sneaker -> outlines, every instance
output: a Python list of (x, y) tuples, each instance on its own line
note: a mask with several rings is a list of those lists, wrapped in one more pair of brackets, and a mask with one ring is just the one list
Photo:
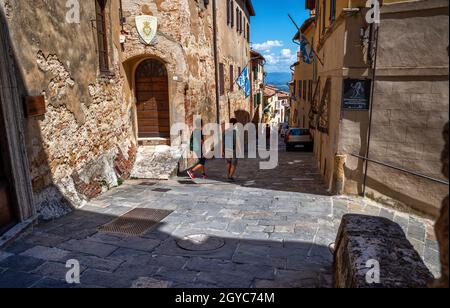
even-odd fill
[(194, 174), (190, 171), (187, 171), (188, 176), (193, 180), (196, 178)]
[(208, 179), (208, 177), (205, 173), (203, 176), (202, 174), (202, 179)]

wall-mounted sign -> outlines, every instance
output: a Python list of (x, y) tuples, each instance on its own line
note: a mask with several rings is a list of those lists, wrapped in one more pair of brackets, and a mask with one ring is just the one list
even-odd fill
[(343, 108), (351, 110), (369, 110), (370, 106), (371, 79), (345, 79), (343, 87)]
[(41, 116), (45, 115), (46, 111), (45, 99), (44, 96), (28, 96), (26, 97), (25, 98), (25, 102), (26, 116), (29, 117), (34, 117)]
[(141, 16), (138, 16), (135, 18), (137, 30), (139, 34), (142, 41), (147, 45), (148, 45), (152, 44), (156, 37), (158, 24), (158, 21), (156, 17), (145, 15)]

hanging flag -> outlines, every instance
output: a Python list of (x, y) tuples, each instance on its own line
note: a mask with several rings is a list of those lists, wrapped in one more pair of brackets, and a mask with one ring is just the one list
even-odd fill
[(245, 97), (248, 98), (250, 96), (251, 92), (250, 80), (248, 68), (248, 64), (243, 70), (236, 82), (241, 88), (244, 92), (245, 93)]
[(310, 45), (305, 36), (302, 33), (301, 38), (300, 45), (300, 49), (302, 57), (303, 62), (307, 64), (311, 64), (313, 61), (315, 53), (313, 47), (311, 46), (309, 53), (307, 50), (307, 46)]

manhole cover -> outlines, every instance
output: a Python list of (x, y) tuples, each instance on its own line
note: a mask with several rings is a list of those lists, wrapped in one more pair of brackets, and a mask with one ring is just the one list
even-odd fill
[(225, 245), (225, 240), (217, 238), (212, 238), (205, 234), (198, 234), (196, 235), (190, 235), (185, 237), (177, 242), (177, 245), (181, 248), (185, 250), (192, 251), (212, 251), (217, 250), (221, 248)]

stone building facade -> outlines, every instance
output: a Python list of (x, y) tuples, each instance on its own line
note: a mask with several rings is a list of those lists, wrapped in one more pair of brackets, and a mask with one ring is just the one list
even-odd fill
[(251, 97), (245, 97), (244, 93), (235, 82), (246, 66), (250, 71), (250, 61), (251, 57), (250, 52), (250, 18), (256, 15), (251, 1), (245, 0), (225, 0), (223, 1), (217, 1), (218, 12), (217, 16), (218, 30), (218, 47), (220, 103), (220, 121), (222, 125), (230, 119), (235, 118), (240, 122), (245, 124), (251, 121)]
[[(2, 88), (10, 87), (7, 83), (10, 79), (17, 83), (16, 92), (11, 94), (20, 103), (29, 98), (44, 100), (45, 113), (25, 115), (22, 109), (14, 106), (18, 126), (15, 131), (24, 131), (17, 139), (22, 143), (23, 174), (20, 185), (29, 187), (30, 194), (22, 194), (24, 208), (30, 208), (17, 220), (22, 221), (37, 213), (44, 218), (52, 218), (60, 216), (129, 178), (140, 148), (153, 143), (176, 146), (175, 141), (170, 135), (170, 125), (180, 122), (191, 126), (194, 115), (201, 115), (205, 121), (215, 122), (217, 117), (216, 102), (216, 86), (215, 77), (219, 70), (215, 65), (214, 30), (216, 27), (218, 62), (235, 68), (235, 77), (239, 67), (244, 67), (249, 59), (250, 16), (255, 14), (250, 0), (233, 2), (234, 28), (228, 22), (227, 17), (232, 15), (226, 1), (216, 1), (217, 26), (214, 27), (213, 1), (195, 0), (162, 0), (154, 1), (132, 0), (46, 1), (0, 0), (3, 49), (2, 72), (7, 72), (9, 80), (2, 77)], [(225, 121), (233, 114), (250, 114), (250, 101), (235, 84), (234, 91), (227, 91), (220, 99), (221, 122)], [(144, 43), (137, 29), (135, 18), (143, 15), (156, 17), (158, 22), (155, 39), (148, 44)], [(2, 115), (7, 112), (6, 90), (2, 90)], [(10, 125), (4, 115), (2, 124)]]
[[(374, 55), (372, 45), (375, 26), (366, 22), (366, 1), (346, 1), (319, 0), (305, 2), (315, 15), (313, 40), (315, 49), (323, 64), (316, 59), (313, 65), (315, 76), (312, 94), (310, 126), (314, 128), (315, 154), (323, 174), (332, 190), (335, 186), (335, 155), (346, 155), (345, 174), (346, 180), (345, 189), (347, 193), (361, 194), (363, 190), (365, 164), (363, 160), (352, 155), (366, 156), (369, 138), (370, 144), (369, 158), (444, 181), (440, 171), (440, 155), (443, 145), (441, 134), (442, 128), (448, 120), (448, 1), (433, 0), (421, 1), (383, 1), (379, 31), (376, 77), (373, 105), (373, 113), (370, 139), (369, 134), (370, 108), (352, 109), (343, 107), (344, 88), (346, 80), (368, 80), (369, 87), (363, 90), (370, 93), (370, 84), (373, 77)], [(441, 202), (448, 192), (448, 185), (438, 183), (373, 163), (369, 163), (366, 192), (370, 196), (395, 205), (404, 205), (431, 216), (437, 216)]]
[(265, 78), (265, 70), (264, 72), (265, 58), (261, 54), (251, 49), (251, 86), (251, 100), (252, 118), (252, 122), (256, 124), (260, 123), (262, 119), (263, 115), (263, 109)]
[[(303, 60), (300, 51), (298, 54), (298, 61), (293, 65), (294, 71), (292, 83), (293, 87), (293, 96), (291, 110), (290, 124), (292, 127), (309, 128), (310, 126), (310, 121), (309, 117), (310, 115), (313, 89), (315, 84), (313, 81), (317, 79), (314, 63), (305, 63)], [(302, 35), (313, 45), (314, 29), (315, 29), (314, 24), (315, 17), (313, 16), (304, 22), (297, 33), (294, 37), (294, 41), (300, 41)], [(316, 61), (316, 58), (311, 60)]]

